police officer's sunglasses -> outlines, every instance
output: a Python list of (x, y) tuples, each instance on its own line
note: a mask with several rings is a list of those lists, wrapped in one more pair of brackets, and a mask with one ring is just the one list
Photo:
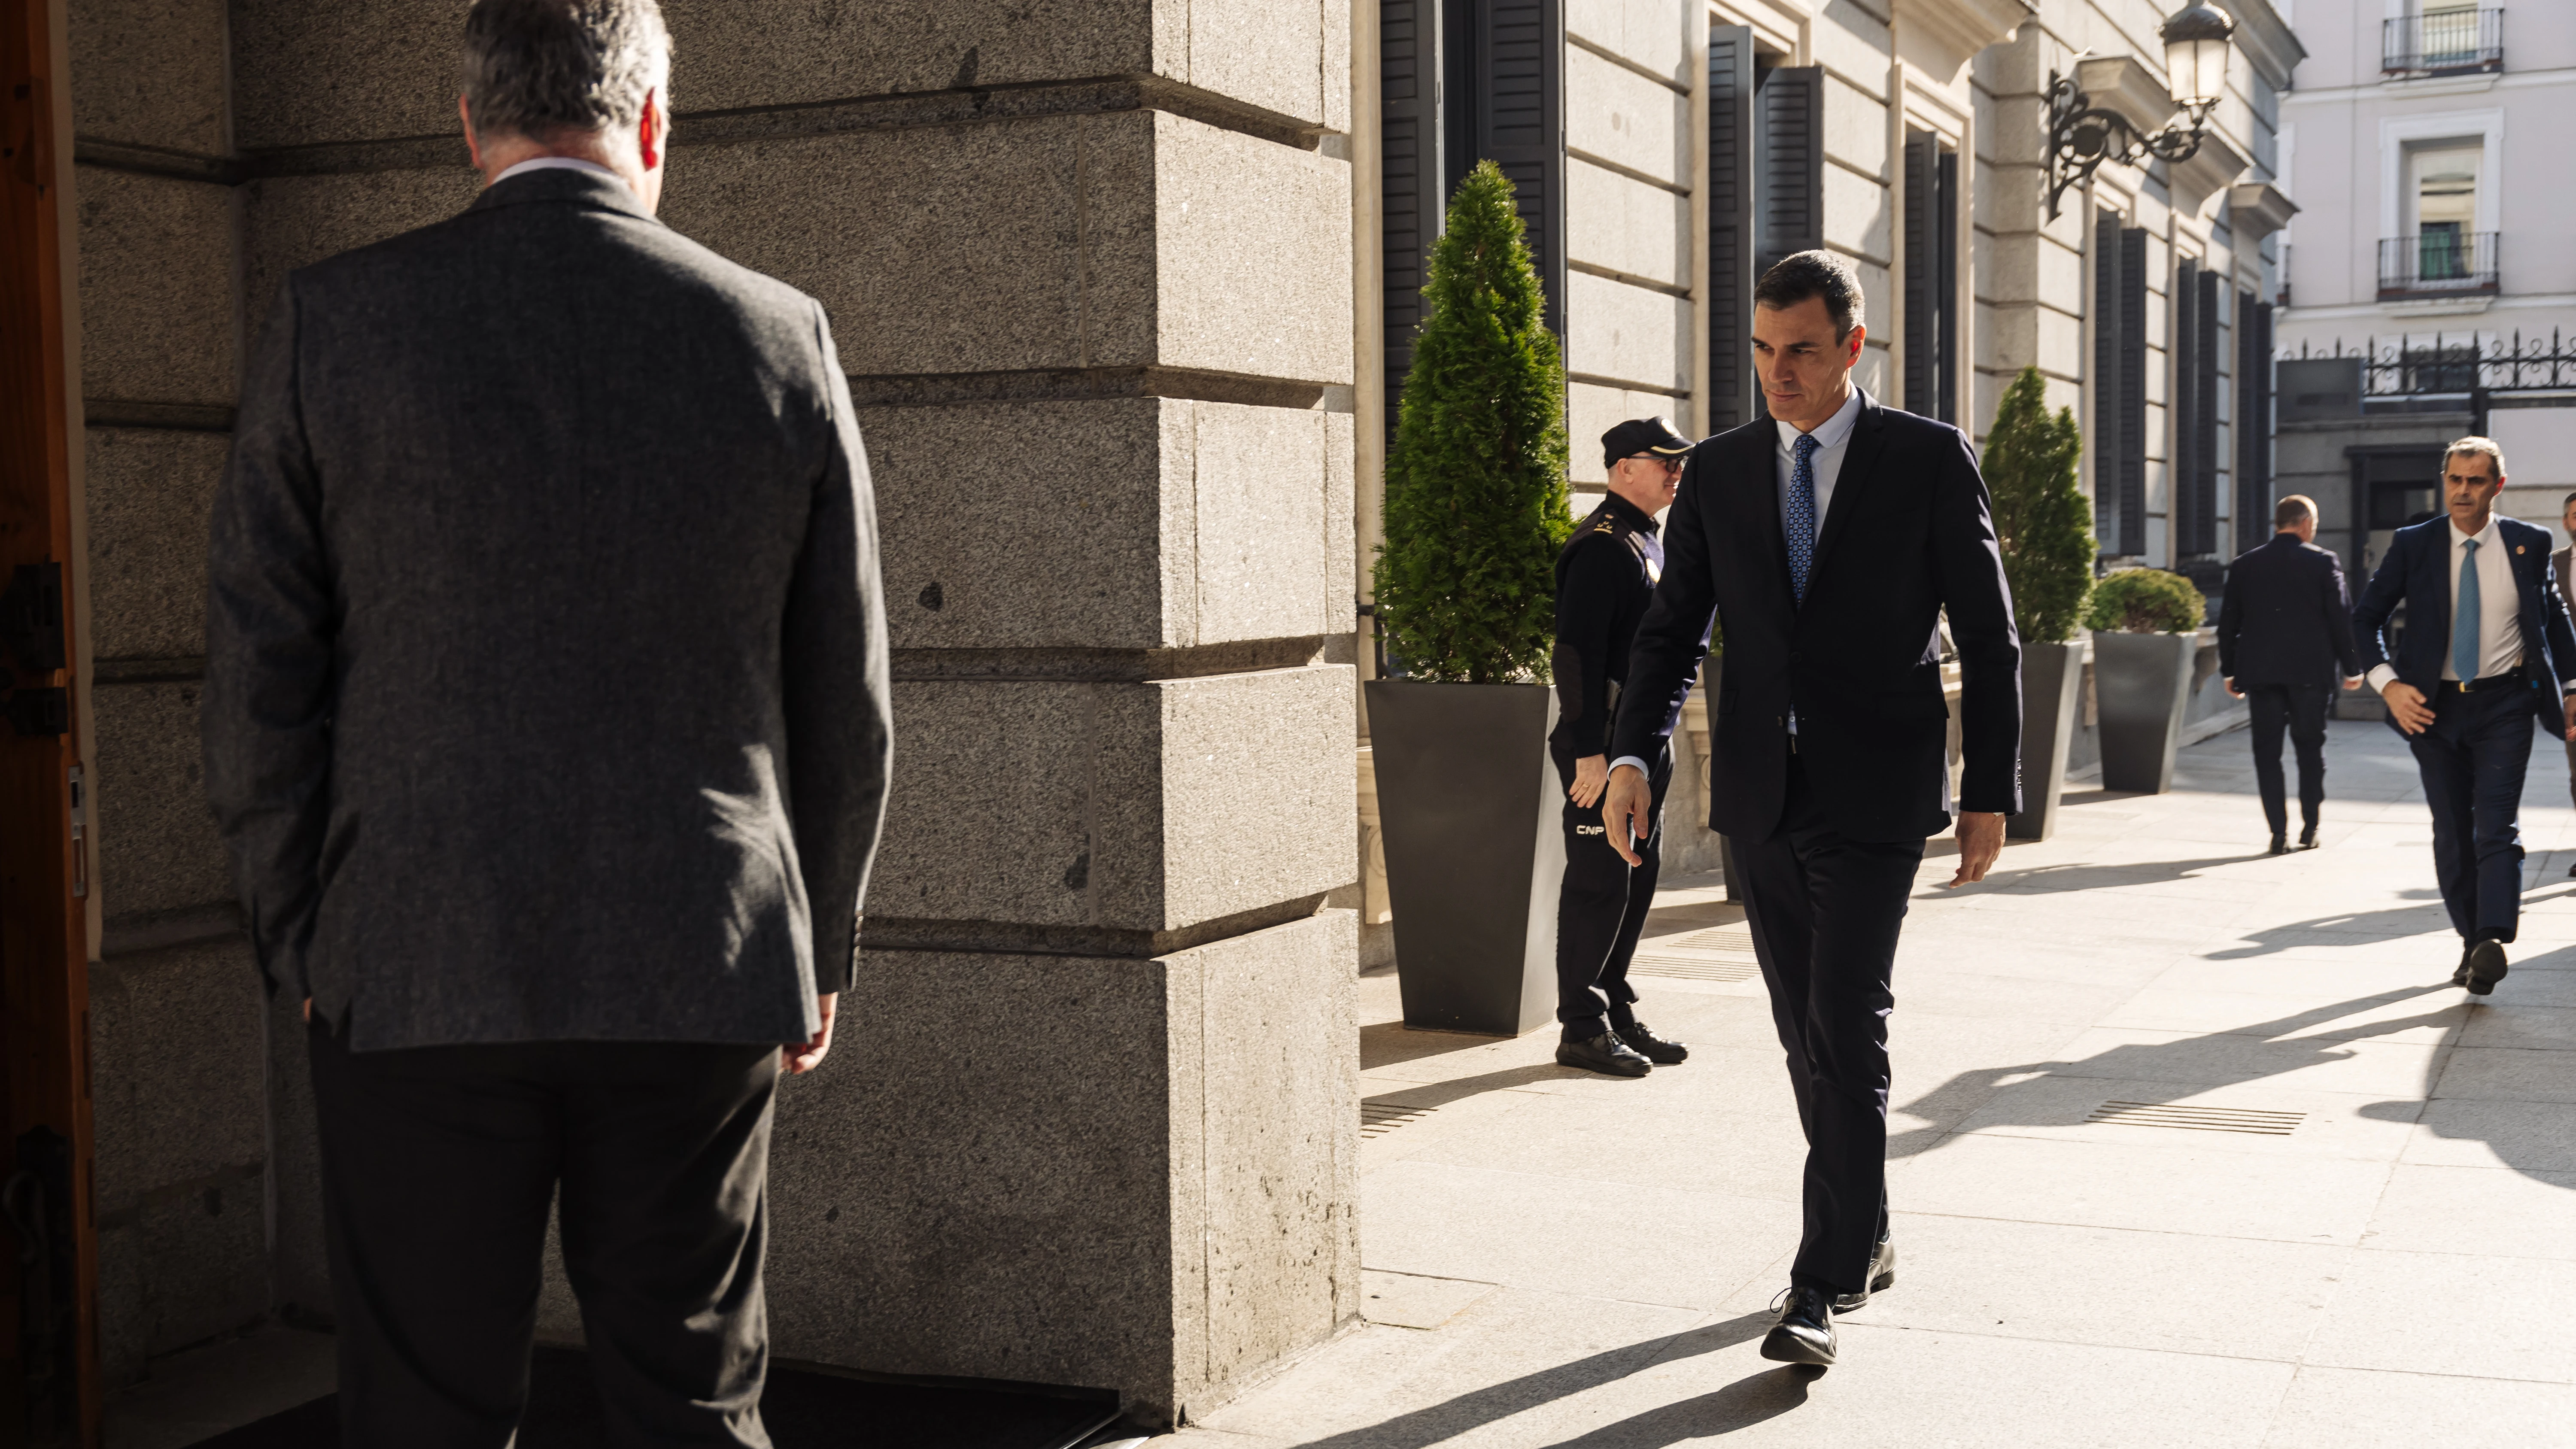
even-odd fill
[(1655, 464), (1668, 473), (1676, 473), (1682, 470), (1686, 459), (1679, 457), (1668, 458), (1651, 453), (1632, 455), (1622, 461), (1640, 461)]

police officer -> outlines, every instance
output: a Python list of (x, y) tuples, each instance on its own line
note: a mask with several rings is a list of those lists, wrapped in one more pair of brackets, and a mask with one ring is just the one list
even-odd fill
[(1662, 572), (1663, 555), (1655, 517), (1676, 498), (1684, 457), (1693, 445), (1661, 417), (1623, 421), (1603, 436), (1610, 491), (1600, 507), (1582, 520), (1557, 561), (1555, 676), (1561, 718), (1550, 739), (1551, 756), (1569, 797), (1563, 813), (1567, 857), (1558, 910), (1559, 1064), (1635, 1078), (1687, 1058), (1686, 1046), (1658, 1038), (1635, 1018), (1627, 971), (1653, 898), (1658, 873), (1662, 802), (1672, 767), (1668, 751), (1656, 764), (1651, 777), (1656, 831), (1636, 848), (1643, 862), (1631, 869), (1608, 844), (1599, 807), (1609, 777), (1606, 750), (1619, 682), (1625, 677), (1631, 642)]

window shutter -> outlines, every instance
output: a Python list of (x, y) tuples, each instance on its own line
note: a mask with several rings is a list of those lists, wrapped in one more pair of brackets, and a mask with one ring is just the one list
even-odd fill
[(1707, 365), (1710, 404), (1708, 426), (1722, 432), (1755, 419), (1749, 348), (1753, 270), (1753, 41), (1749, 26), (1712, 26), (1709, 56), (1710, 108), (1708, 217), (1710, 257), (1710, 354)]
[(1388, 437), (1395, 436), (1402, 387), (1411, 365), (1417, 328), (1421, 320), (1429, 251), (1440, 232), (1445, 211), (1445, 182), (1440, 105), (1442, 0), (1383, 0), (1380, 9), (1380, 73), (1382, 148), (1382, 223), (1383, 307)]
[(1494, 159), (1515, 185), (1518, 209), (1527, 231), (1527, 242), (1547, 300), (1546, 325), (1563, 339), (1566, 279), (1563, 63), (1565, 36), (1563, 0), (1487, 0), (1475, 8), (1475, 55), (1478, 61), (1476, 156), (1462, 159), (1462, 169), (1477, 159)]
[(2121, 228), (2118, 235), (2119, 265), (2118, 293), (2119, 343), (2117, 390), (2120, 448), (2117, 460), (2119, 475), (2119, 552), (2130, 556), (2145, 552), (2147, 531), (2145, 505), (2147, 328), (2146, 231), (2140, 228)]
[(1931, 132), (1909, 129), (1904, 140), (1903, 264), (1903, 408), (1920, 415), (1934, 416), (1937, 408), (1938, 342), (1937, 174), (1937, 139)]
[(2219, 395), (2221, 276), (2216, 270), (2203, 269), (2197, 274), (2195, 309), (2197, 333), (2194, 351), (2199, 363), (2190, 377), (2195, 391), (2194, 420), (2195, 513), (2191, 546), (2193, 553), (2208, 558), (2218, 550), (2216, 507), (2219, 497), (2218, 407)]
[(1958, 332), (1958, 219), (1959, 189), (1957, 152), (1944, 150), (1937, 157), (1938, 204), (1935, 211), (1938, 305), (1938, 370), (1934, 382), (1938, 420), (1958, 425), (1960, 419), (1962, 389)]
[(2258, 303), (2254, 293), (2239, 290), (2236, 297), (2236, 345), (2234, 439), (2236, 509), (2233, 547), (2240, 553), (2256, 546), (2270, 533), (2271, 495), (2270, 458), (2271, 415), (2270, 382), (2271, 376), (2270, 305)]
[(2210, 362), (2201, 349), (2199, 268), (2194, 261), (2178, 261), (2171, 296), (2173, 327), (2170, 354), (2172, 385), (2169, 393), (2172, 441), (2168, 464), (2169, 527), (2173, 560), (2177, 565), (2200, 552), (2197, 541), (2202, 530), (2202, 484), (2199, 465), (2201, 429), (2199, 376)]
[(1820, 66), (1772, 68), (1761, 73), (1757, 86), (1755, 155), (1757, 171), (1755, 268), (1757, 276), (1787, 255), (1823, 246), (1822, 204), (1823, 170), (1822, 101), (1823, 70)]

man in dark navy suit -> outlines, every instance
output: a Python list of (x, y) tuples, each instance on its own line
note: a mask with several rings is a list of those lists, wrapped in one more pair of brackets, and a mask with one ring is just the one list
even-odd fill
[(2298, 849), (2315, 849), (2323, 789), (2327, 706), (2338, 677), (2346, 689), (2359, 687), (2361, 671), (2351, 625), (2350, 607), (2337, 555), (2314, 544), (2318, 516), (2312, 499), (2292, 494), (2275, 506), (2276, 533), (2268, 543), (2243, 554), (2229, 567), (2218, 629), (2220, 668), (2231, 693), (2250, 699), (2253, 750), (2258, 786), (2270, 829), (2270, 855), (2288, 852), (2285, 789), (2280, 757), (2285, 724), (2297, 757), (2303, 827)]
[(1723, 622), (1724, 671), (1713, 715), (1712, 823), (1730, 841), (1809, 1149), (1803, 1182), (1804, 1232), (1780, 1315), (1760, 1351), (1775, 1361), (1830, 1365), (1838, 1352), (1831, 1321), (1894, 1281), (1885, 1192), (1890, 980), (1899, 931), (1929, 837), (1953, 821), (1939, 628), (1945, 610), (1963, 667), (1957, 885), (1981, 880), (2001, 851), (2005, 816), (2019, 810), (2020, 650), (1986, 490), (1967, 440), (1955, 427), (1878, 405), (1850, 379), (1866, 338), (1863, 298), (1848, 262), (1828, 252), (1796, 253), (1767, 271), (1754, 291), (1753, 358), (1770, 417), (1699, 443), (1667, 525), (1665, 576), (1638, 631), (1619, 710), (1603, 814), (1611, 844), (1634, 862), (1630, 841), (1653, 833), (1650, 761), (1664, 750), (1717, 622)]
[[(2521, 861), (2517, 819), (2536, 719), (2555, 737), (2576, 739), (2576, 642), (2566, 601), (2552, 577), (2550, 533), (2492, 511), (2506, 479), (2499, 445), (2484, 437), (2464, 437), (2449, 445), (2441, 481), (2448, 516), (2400, 529), (2353, 613), (2368, 679), (2388, 703), (2392, 725), (2410, 739), (2431, 813), (2437, 882), (2465, 950), (2451, 980), (2483, 996), (2507, 973), (2505, 945), (2517, 936)], [(2386, 653), (2385, 627), (2400, 601), (2408, 604), (2409, 622), (2395, 660)]]

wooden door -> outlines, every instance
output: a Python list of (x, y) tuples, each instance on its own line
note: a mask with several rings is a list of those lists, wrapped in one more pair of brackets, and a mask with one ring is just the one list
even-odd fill
[(0, 1444), (96, 1446), (100, 1433), (87, 1020), (85, 890), (75, 826), (79, 781), (70, 607), (76, 579), (69, 483), (71, 424), (65, 329), (62, 178), (69, 173), (56, 8), (47, 0), (0, 0), (0, 307), (0, 671), (0, 912), (0, 1210), (0, 1431)]

